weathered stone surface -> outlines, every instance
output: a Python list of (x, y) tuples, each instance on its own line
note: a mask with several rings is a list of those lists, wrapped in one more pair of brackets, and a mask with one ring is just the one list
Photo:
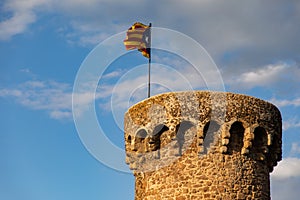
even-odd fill
[(136, 179), (135, 200), (180, 199), (184, 200), (201, 199), (259, 199), (266, 200), (270, 199), (270, 190), (269, 173), (281, 158), (282, 128), (280, 112), (274, 105), (256, 98), (239, 94), (203, 91), (192, 91), (188, 92), (172, 92), (151, 97), (131, 107), (125, 115), (125, 138), (126, 162), (134, 172)]

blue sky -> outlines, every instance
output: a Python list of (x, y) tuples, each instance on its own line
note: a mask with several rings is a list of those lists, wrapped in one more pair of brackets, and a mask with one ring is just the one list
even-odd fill
[[(166, 28), (158, 31), (172, 30), (184, 34), (203, 46), (215, 63), (224, 84), (224, 90), (251, 95), (271, 102), (278, 106), (281, 111), (283, 120), (283, 159), (274, 170), (271, 177), (272, 199), (296, 199), (300, 194), (298, 187), (300, 183), (300, 93), (300, 25), (300, 1), (269, 0), (262, 2), (257, 0), (244, 2), (230, 0), (222, 1), (218, 0), (188, 1), (171, 0), (154, 1), (126, 0), (89, 0), (5, 0), (0, 2), (0, 116), (2, 129), (0, 135), (0, 198), (10, 200), (22, 199), (26, 200), (105, 199), (134, 199), (134, 179), (124, 164), (116, 162), (123, 159), (123, 113), (132, 104), (146, 98), (147, 60), (136, 51), (125, 52), (122, 42), (125, 36), (125, 31), (136, 21), (147, 23), (152, 22), (154, 27)], [(177, 54), (166, 51), (176, 47), (179, 42), (171, 37), (166, 40), (166, 49), (153, 49), (152, 94), (189, 89), (209, 89), (206, 78), (196, 73), (189, 60), (183, 59)], [(93, 132), (92, 128), (82, 132), (86, 126), (81, 124), (81, 110), (94, 104), (97, 121), (105, 136), (103, 140), (108, 141), (117, 150), (115, 155), (95, 139), (86, 140), (85, 136)], [(92, 85), (87, 81), (74, 93), (73, 89), (91, 59), (98, 72), (85, 79), (96, 81), (96, 85)], [(106, 66), (100, 64), (106, 60), (102, 56), (110, 51), (118, 53), (112, 63)], [(75, 114), (72, 108), (72, 94), (75, 99), (75, 109), (80, 108)], [(193, 53), (191, 49), (182, 49), (188, 55)], [(203, 74), (212, 73), (208, 67)], [(105, 153), (107, 157), (103, 158), (101, 153)], [(109, 48), (103, 44), (110, 44)]]

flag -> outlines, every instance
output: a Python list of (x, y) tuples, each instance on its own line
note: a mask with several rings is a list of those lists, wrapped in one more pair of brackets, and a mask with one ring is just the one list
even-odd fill
[(150, 42), (151, 38), (150, 33), (150, 26), (145, 25), (139, 22), (137, 22), (134, 24), (128, 29), (126, 39), (124, 40), (124, 44), (126, 48), (126, 50), (138, 49), (142, 54), (144, 56), (148, 58), (150, 58)]

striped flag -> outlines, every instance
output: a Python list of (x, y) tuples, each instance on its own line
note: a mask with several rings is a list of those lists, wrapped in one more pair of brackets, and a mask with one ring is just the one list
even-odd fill
[(148, 58), (150, 58), (150, 26), (145, 25), (139, 22), (137, 22), (134, 24), (128, 29), (126, 39), (124, 40), (124, 44), (126, 48), (126, 50), (138, 49), (142, 54), (144, 56)]

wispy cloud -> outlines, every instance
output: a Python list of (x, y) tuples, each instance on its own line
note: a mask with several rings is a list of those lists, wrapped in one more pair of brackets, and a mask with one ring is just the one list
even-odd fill
[[(284, 117), (283, 124), (283, 130), (286, 131), (289, 129), (294, 128), (299, 128), (300, 126), (300, 120), (298, 115), (297, 114), (293, 114), (287, 113), (285, 112), (289, 112), (292, 110), (296, 112), (300, 105), (300, 99), (298, 96), (297, 98), (291, 99), (283, 99), (271, 98), (269, 101), (281, 109)], [(293, 93), (293, 91), (290, 92)], [(296, 95), (298, 95), (297, 92)], [(288, 116), (290, 117), (287, 117)]]
[[(100, 79), (100, 84), (97, 90), (97, 97), (102, 99), (100, 107), (110, 109), (111, 106), (123, 110), (147, 97), (147, 82), (148, 78), (146, 72), (147, 66), (142, 65), (131, 69), (125, 73), (118, 71), (112, 72), (104, 76), (102, 85)], [(153, 63), (151, 67), (151, 95), (171, 91), (177, 91), (203, 89), (207, 89), (207, 85), (201, 74), (191, 66), (177, 61), (166, 60), (168, 65), (159, 64)], [(118, 78), (117, 82), (109, 80), (116, 78)]]
[(100, 78), (105, 79), (117, 78), (120, 77), (123, 73), (124, 75), (125, 71), (118, 69), (116, 70), (105, 74)]
[(3, 8), (2, 6), (1, 12), (8, 14), (9, 17), (0, 22), (0, 40), (6, 40), (10, 39), (14, 35), (22, 33), (26, 30), (27, 30), (28, 26), (36, 21), (38, 17), (35, 11), (36, 8), (40, 6), (44, 6), (48, 2), (45, 0), (28, 0), (24, 1), (14, 0), (5, 0)]
[(300, 105), (300, 97), (298, 98), (297, 98), (290, 100), (284, 99), (282, 100), (274, 98), (270, 99), (270, 103), (271, 102), (276, 105), (280, 107), (291, 106), (299, 107)]
[(255, 71), (248, 72), (241, 74), (241, 76), (238, 80), (238, 82), (242, 83), (247, 87), (262, 86), (271, 84), (278, 81), (280, 74), (282, 74), (287, 66), (283, 64), (279, 65), (269, 65)]
[(12, 97), (18, 103), (22, 105), (31, 109), (38, 110), (44, 110), (48, 112), (51, 118), (58, 119), (63, 119), (71, 117), (71, 106), (72, 100), (71, 95), (71, 88), (69, 84), (54, 82), (56, 81), (28, 81), (24, 83), (19, 85), (15, 88), (11, 89), (11, 88), (0, 89), (0, 97), (8, 97), (6, 98)]
[(296, 128), (300, 127), (300, 120), (296, 118), (290, 118), (292, 119), (288, 119), (284, 121), (283, 122), (283, 130), (285, 130), (285, 131), (291, 128)]
[(54, 110), (49, 113), (49, 114), (51, 118), (56, 119), (72, 119), (72, 113), (68, 110), (64, 111), (58, 110)]
[[(39, 110), (44, 111), (48, 114), (50, 118), (61, 120), (69, 120), (73, 118), (72, 111), (72, 104), (77, 107), (76, 111), (81, 112), (93, 101), (100, 100), (106, 104), (109, 105), (112, 93), (113, 85), (109, 85), (107, 86), (103, 85), (98, 88), (97, 92), (88, 92), (82, 91), (77, 93), (73, 93), (73, 88), (71, 84), (52, 81), (27, 81), (12, 88), (4, 88), (0, 89), (0, 98), (9, 98), (13, 100), (17, 103), (30, 109), (35, 110)], [(108, 77), (114, 78), (116, 74), (108, 74)], [(72, 102), (72, 97), (77, 101)], [(84, 87), (89, 87), (88, 84)]]
[[(300, 70), (295, 64), (289, 64), (284, 62), (280, 62), (280, 63), (268, 65), (252, 69), (248, 69), (248, 71), (240, 74), (238, 73), (232, 73), (225, 77), (227, 84), (232, 88), (247, 90), (256, 87), (261, 87), (270, 88), (275, 87), (279, 88), (282, 87), (289, 88), (289, 86), (294, 87), (299, 82)], [(284, 103), (289, 103), (287, 102), (280, 102), (281, 104)], [(285, 83), (283, 87), (282, 83)], [(298, 103), (295, 100), (294, 103)]]

